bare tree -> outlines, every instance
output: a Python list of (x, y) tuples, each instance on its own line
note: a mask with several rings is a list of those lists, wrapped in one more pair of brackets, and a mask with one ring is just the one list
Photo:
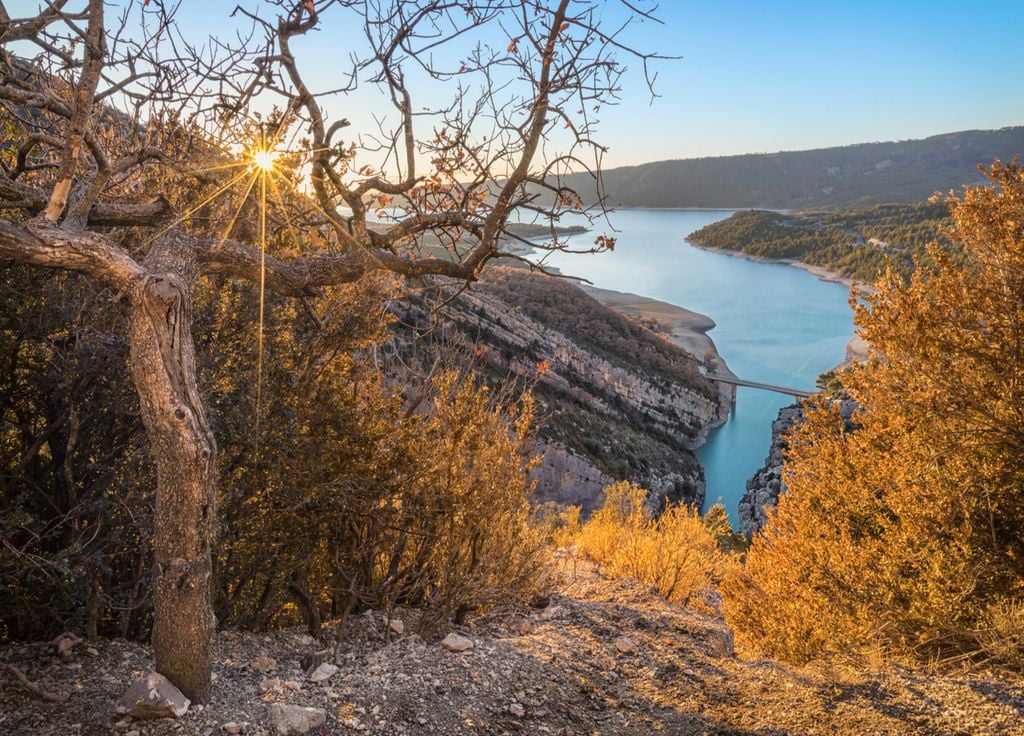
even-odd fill
[[(520, 257), (502, 250), (515, 236), (506, 225), (519, 212), (551, 224), (551, 238), (542, 248), (566, 249), (554, 228), (564, 213), (584, 209), (580, 196), (560, 184), (561, 175), (583, 169), (598, 177), (603, 149), (592, 138), (596, 112), (616, 97), (623, 68), (615, 57), (620, 51), (642, 61), (646, 79), (648, 56), (634, 53), (619, 38), (630, 22), (651, 17), (637, 2), (621, 1), (622, 24), (608, 29), (600, 19), (610, 4), (594, 0), (489, 0), (478, 2), (431, 0), (276, 0), (234, 11), (251, 29), (229, 41), (184, 38), (174, 23), (169, 2), (128, 0), (110, 23), (102, 0), (48, 0), (32, 18), (12, 18), (0, 1), (0, 123), (6, 131), (0, 149), (0, 256), (35, 265), (81, 272), (102, 283), (127, 304), (131, 367), (157, 471), (154, 553), (155, 616), (153, 639), (157, 668), (196, 702), (210, 697), (210, 641), (215, 625), (210, 605), (211, 549), (216, 512), (216, 446), (197, 387), (190, 314), (194, 285), (207, 274), (252, 280), (282, 295), (315, 299), (323, 287), (357, 280), (369, 272), (384, 270), (406, 277), (437, 275), (472, 283), (496, 257)], [(254, 241), (203, 234), (165, 198), (146, 193), (155, 176), (218, 182), (218, 190), (238, 189), (238, 165), (265, 189), (276, 148), (286, 149), (291, 179), (311, 192), (278, 212), (317, 253), (293, 259), (271, 257)], [(333, 18), (358, 17), (367, 43), (331, 90), (315, 90), (305, 81), (294, 47), (305, 34), (330, 29)], [(361, 87), (380, 91), (391, 108), (372, 129), (345, 140), (349, 121), (329, 118), (327, 106)], [(414, 98), (415, 78), (450, 87), (450, 102), (426, 111)], [(434, 58), (437, 51), (470, 38), (462, 58), (450, 67)], [(231, 135), (242, 129), (253, 135), (232, 147)], [(269, 97), (277, 106), (251, 126)], [(611, 245), (600, 237), (591, 251)]]

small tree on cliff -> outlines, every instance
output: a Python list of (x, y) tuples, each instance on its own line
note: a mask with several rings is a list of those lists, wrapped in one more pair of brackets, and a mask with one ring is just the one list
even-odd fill
[(929, 253), (935, 265), (919, 266), (909, 283), (890, 273), (855, 311), (859, 332), (875, 347), (872, 361), (839, 374), (863, 409), (857, 417), (863, 429), (844, 434), (842, 420), (825, 402), (812, 406), (806, 422), (793, 434), (785, 472), (788, 489), (764, 533), (754, 539), (744, 574), (733, 576), (725, 586), (725, 613), (745, 649), (803, 661), (827, 652), (866, 653), (879, 648), (905, 655), (976, 652), (1020, 659), (1024, 619), (1020, 603), (1024, 589), (1024, 296), (1024, 170), (1016, 162), (989, 169), (992, 186), (973, 187), (949, 201), (954, 224), (949, 240), (962, 245), (966, 259), (964, 266), (936, 247)]
[[(197, 44), (181, 36), (163, 2), (127, 0), (116, 22), (107, 24), (103, 0), (86, 0), (77, 9), (67, 0), (55, 0), (33, 17), (13, 19), (0, 2), (0, 108), (6, 130), (0, 184), (0, 256), (31, 264), (80, 272), (108, 286), (111, 297), (126, 300), (132, 371), (156, 468), (154, 649), (158, 669), (195, 701), (207, 699), (210, 685), (210, 642), (214, 624), (210, 606), (211, 536), (216, 516), (215, 443), (198, 390), (190, 317), (196, 279), (212, 276), (253, 280), (282, 295), (315, 300), (321, 287), (354, 281), (374, 270), (410, 277), (434, 274), (470, 282), (501, 252), (509, 217), (524, 209), (552, 222), (582, 203), (558, 178), (575, 166), (597, 171), (602, 149), (592, 140), (594, 111), (615, 97), (622, 70), (612, 52), (626, 51), (617, 28), (608, 32), (596, 24), (606, 4), (594, 1), (495, 0), (484, 3), (402, 0), (367, 3), (350, 0), (271, 0), (261, 6), (235, 9), (253, 23), (247, 42)], [(301, 152), (287, 157), (291, 172), (307, 171), (313, 197), (301, 206), (279, 211), (258, 227), (231, 221), (217, 238), (188, 225), (202, 202), (176, 208), (153, 189), (213, 182), (219, 192), (258, 190), (266, 203), (275, 147), (292, 131), (302, 136)], [(315, 89), (304, 78), (291, 45), (322, 23), (359, 21), (368, 45), (328, 92)], [(330, 120), (321, 104), (326, 97), (352, 93), (361, 82), (380, 90), (395, 119), (381, 115), (379, 129), (342, 141), (348, 120)], [(264, 232), (266, 227), (288, 227), (306, 255), (275, 259), (238, 232)], [(425, 112), (407, 82), (417, 74), (452, 84), (451, 103)], [(450, 69), (431, 56), (440, 45), (487, 27), (480, 43)], [(228, 133), (245, 130), (251, 105), (276, 95), (278, 111), (258, 135), (232, 141)], [(649, 18), (638, 3), (622, 1), (624, 14)], [(246, 160), (231, 159), (228, 142), (241, 143)], [(373, 227), (368, 216), (379, 208), (384, 224)], [(33, 47), (41, 55), (29, 62), (20, 59)], [(372, 164), (358, 165), (360, 155), (374, 155)]]

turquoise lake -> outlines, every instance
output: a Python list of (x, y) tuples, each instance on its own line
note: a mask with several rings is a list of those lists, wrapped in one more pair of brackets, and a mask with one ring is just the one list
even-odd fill
[[(592, 255), (551, 254), (544, 262), (566, 273), (586, 278), (598, 287), (643, 295), (700, 312), (712, 318), (718, 324), (709, 334), (732, 371), (743, 379), (813, 391), (817, 376), (841, 363), (853, 329), (847, 286), (821, 280), (807, 272), (789, 265), (758, 262), (693, 248), (683, 238), (707, 224), (729, 217), (732, 212), (717, 210), (620, 210), (611, 214), (612, 229), (591, 224), (591, 232), (570, 239), (572, 247), (588, 247), (598, 232), (618, 237), (614, 252)], [(795, 400), (782, 394), (740, 387), (732, 415), (697, 453), (707, 476), (707, 504), (723, 501), (734, 524), (737, 520), (737, 506), (747, 481), (763, 463), (769, 447), (771, 424), (780, 408)]]

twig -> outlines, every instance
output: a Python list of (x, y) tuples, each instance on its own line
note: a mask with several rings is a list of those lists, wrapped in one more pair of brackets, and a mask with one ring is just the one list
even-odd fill
[(0, 663), (0, 672), (6, 672), (14, 677), (23, 688), (40, 699), (51, 702), (64, 702), (67, 698), (66, 694), (52, 693), (47, 691), (37, 684), (29, 680), (25, 674), (16, 667), (12, 665), (4, 663)]

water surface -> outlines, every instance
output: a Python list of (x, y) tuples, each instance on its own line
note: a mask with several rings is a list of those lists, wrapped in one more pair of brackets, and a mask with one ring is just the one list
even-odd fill
[[(660, 210), (622, 209), (611, 215), (617, 241), (614, 252), (593, 255), (552, 254), (544, 261), (562, 271), (589, 279), (598, 287), (639, 294), (701, 312), (713, 318), (718, 326), (709, 333), (729, 367), (743, 379), (813, 391), (816, 377), (843, 360), (847, 341), (852, 335), (852, 315), (847, 304), (848, 288), (842, 285), (823, 281), (803, 270), (786, 265), (758, 262), (694, 248), (683, 241), (685, 237), (703, 226), (730, 216), (730, 210)], [(770, 427), (779, 409), (795, 400), (785, 395), (740, 387), (731, 417), (697, 453), (707, 475), (707, 503), (724, 502), (734, 525), (737, 519), (737, 506), (748, 478), (763, 464), (770, 443)], [(571, 238), (571, 246), (583, 248), (600, 230)]]

